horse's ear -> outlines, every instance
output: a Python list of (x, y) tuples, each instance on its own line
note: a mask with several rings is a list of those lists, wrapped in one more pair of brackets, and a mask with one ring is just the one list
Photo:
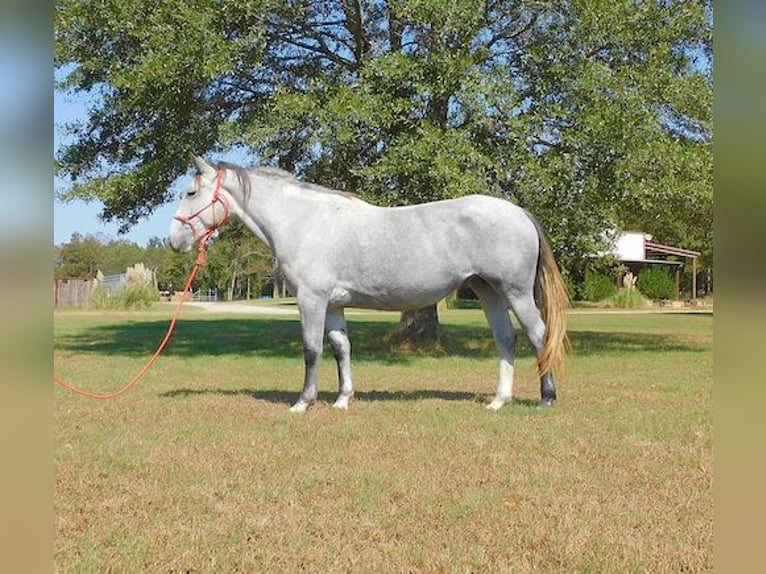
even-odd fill
[(215, 168), (211, 165), (203, 158), (199, 156), (194, 156), (193, 159), (195, 164), (202, 175), (208, 178), (214, 178), (217, 172)]

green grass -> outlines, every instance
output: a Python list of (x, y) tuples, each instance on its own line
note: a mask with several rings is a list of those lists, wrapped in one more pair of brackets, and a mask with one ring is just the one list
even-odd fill
[[(438, 356), (391, 355), (381, 342), (398, 317), (390, 313), (348, 315), (357, 396), (346, 414), (330, 408), (338, 387), (331, 353), (326, 353), (320, 377), (320, 402), (302, 417), (287, 412), (301, 385), (300, 327), (296, 317), (216, 315), (188, 309), (165, 354), (140, 384), (119, 400), (93, 402), (56, 387), (54, 407), (55, 449), (55, 568), (62, 572), (612, 572), (700, 572), (712, 570), (712, 314), (593, 312), (573, 312), (570, 318), (571, 353), (556, 407), (544, 411), (535, 406), (539, 393), (531, 351), (522, 336), (514, 386), (515, 403), (494, 414), (482, 408), (494, 390), (498, 357), (480, 310), (450, 310), (440, 313), (450, 341)], [(170, 310), (159, 308), (145, 312), (61, 312), (54, 315), (56, 373), (94, 391), (112, 391), (138, 370), (164, 334)]]

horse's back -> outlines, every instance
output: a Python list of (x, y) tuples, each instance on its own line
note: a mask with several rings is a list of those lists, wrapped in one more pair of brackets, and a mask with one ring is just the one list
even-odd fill
[(457, 213), (454, 222), (456, 227), (465, 240), (462, 249), (472, 262), (474, 273), (489, 278), (500, 278), (512, 275), (520, 279), (533, 277), (536, 267), (539, 248), (539, 239), (537, 229), (525, 210), (507, 200), (481, 195), (473, 195), (455, 199), (450, 207)]
[[(333, 276), (337, 278), (340, 292), (349, 294), (349, 298), (359, 304), (399, 306), (407, 299), (418, 304), (436, 300), (455, 288), (467, 278), (478, 275), (489, 280), (503, 283), (514, 278), (527, 286), (533, 278), (536, 265), (538, 243), (536, 228), (524, 211), (508, 201), (486, 196), (468, 196), (461, 198), (411, 206), (392, 208), (364, 207), (357, 213), (337, 217), (333, 237), (327, 237), (328, 245), (332, 244)], [(315, 264), (323, 265), (315, 259)]]
[[(422, 241), (435, 244), (445, 257), (454, 254), (471, 261), (472, 268), (484, 261), (495, 267), (498, 259), (504, 260), (506, 265), (512, 264), (511, 260), (532, 258), (536, 261), (539, 241), (535, 225), (523, 209), (504, 199), (480, 195), (471, 195), (464, 197), (405, 208), (401, 208), (402, 227), (406, 229), (404, 236), (413, 244)], [(396, 219), (398, 215), (394, 209), (391, 219)]]

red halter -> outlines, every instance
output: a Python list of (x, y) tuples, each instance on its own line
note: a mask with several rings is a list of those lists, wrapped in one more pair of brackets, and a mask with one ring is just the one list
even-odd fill
[[(229, 216), (230, 210), (227, 200), (220, 193), (221, 184), (226, 171), (223, 168), (219, 169), (211, 202), (199, 210), (188, 216), (174, 216), (175, 219), (190, 227), (194, 235), (195, 241), (199, 241), (206, 242), (217, 229), (224, 225)], [(199, 234), (195, 225), (196, 219), (201, 221), (200, 214), (210, 208), (213, 210), (213, 222), (212, 226), (208, 228), (202, 222), (203, 231)], [(218, 201), (222, 204), (224, 211), (223, 216), (220, 221), (216, 221), (216, 214), (215, 205)]]

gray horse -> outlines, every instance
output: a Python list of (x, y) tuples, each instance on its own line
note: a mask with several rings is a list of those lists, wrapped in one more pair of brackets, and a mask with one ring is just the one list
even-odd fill
[(197, 241), (203, 241), (231, 215), (241, 220), (274, 254), (288, 281), (295, 287), (301, 320), (305, 366), (303, 389), (291, 412), (304, 412), (317, 398), (317, 373), (326, 334), (338, 364), (339, 396), (333, 407), (346, 410), (353, 395), (349, 343), (344, 312), (346, 306), (392, 310), (416, 309), (435, 303), (466, 281), (479, 297), (501, 358), (495, 397), (486, 407), (495, 411), (512, 400), (515, 333), (507, 311), (512, 308), (537, 354), (542, 404), (551, 406), (557, 397), (554, 377), (563, 363), (568, 295), (550, 248), (537, 222), (523, 209), (505, 200), (477, 195), (413, 206), (389, 208), (375, 207), (354, 196), (299, 181), (287, 172), (272, 168), (244, 168), (228, 163), (213, 165), (196, 156), (197, 172), (168, 231), (171, 245), (177, 251), (188, 252)]

